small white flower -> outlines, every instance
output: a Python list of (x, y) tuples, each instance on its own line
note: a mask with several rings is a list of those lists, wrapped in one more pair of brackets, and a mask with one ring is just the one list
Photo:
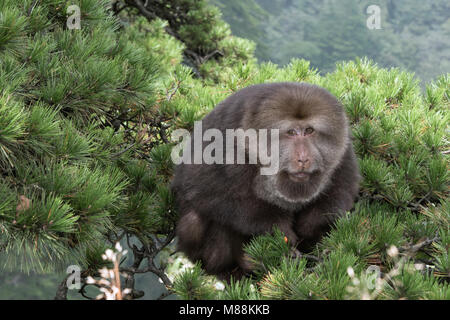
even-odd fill
[(425, 269), (425, 264), (421, 263), (415, 263), (414, 266), (416, 270), (420, 271)]
[(399, 253), (399, 252), (396, 246), (392, 245), (387, 251), (387, 254), (392, 257), (396, 257)]
[(131, 294), (132, 290), (129, 288), (127, 288), (122, 291), (123, 295), (126, 295)]
[(95, 279), (93, 277), (89, 276), (86, 278), (86, 283), (89, 284), (93, 284), (95, 283)]
[(123, 251), (122, 250), (122, 248), (119, 242), (117, 242), (115, 246), (116, 250), (119, 252)]
[(105, 252), (106, 257), (111, 260), (114, 256), (114, 254), (112, 250), (111, 249), (107, 249)]
[(219, 283), (218, 281), (215, 285), (215, 288), (218, 290), (224, 290), (225, 288), (224, 284), (223, 283), (219, 281)]
[(110, 281), (109, 281), (105, 279), (101, 279), (96, 282), (100, 285), (102, 285), (108, 287), (111, 285)]
[(106, 300), (117, 300), (114, 298), (116, 298), (114, 294), (110, 293), (106, 293)]
[(355, 276), (355, 273), (352, 267), (350, 265), (347, 269), (347, 272), (351, 279), (352, 278)]
[(109, 276), (109, 270), (105, 267), (103, 267), (103, 268), (99, 270), (100, 274), (101, 277), (104, 278), (108, 278)]
[(103, 287), (99, 288), (100, 291), (104, 293), (107, 293), (108, 291), (108, 289)]
[(114, 295), (116, 295), (119, 291), (119, 290), (114, 284), (111, 288)]

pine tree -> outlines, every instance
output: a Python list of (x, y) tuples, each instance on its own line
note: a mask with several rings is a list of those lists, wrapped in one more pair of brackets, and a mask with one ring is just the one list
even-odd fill
[(109, 1), (84, 0), (76, 3), (80, 13), (80, 28), (70, 28), (71, 19), (76, 19), (76, 11), (65, 1), (30, 1), (3, 1), (0, 5), (0, 220), (0, 262), (4, 270), (47, 273), (63, 270), (70, 265), (78, 265), (85, 275), (95, 275), (98, 269), (106, 263), (101, 258), (102, 253), (117, 241), (128, 238), (132, 234), (140, 238), (149, 250), (157, 245), (166, 246), (157, 239), (162, 234), (166, 242), (170, 242), (175, 216), (172, 210), (162, 207), (169, 206), (170, 197), (162, 179), (154, 174), (153, 166), (165, 165), (148, 160), (159, 155), (150, 153), (152, 146), (162, 143), (165, 128), (161, 125), (166, 119), (156, 115), (154, 104), (158, 97), (155, 79), (165, 73), (157, 55), (147, 51), (117, 32), (121, 24), (109, 11)]

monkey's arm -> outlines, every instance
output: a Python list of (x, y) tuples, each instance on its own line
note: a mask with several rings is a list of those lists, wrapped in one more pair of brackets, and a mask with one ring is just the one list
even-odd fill
[[(268, 232), (272, 230), (273, 225), (280, 225), (280, 230), (284, 221), (289, 218), (291, 227), (293, 222), (293, 218), (278, 214), (280, 209), (259, 199), (254, 195), (253, 182), (255, 174), (249, 166), (230, 165), (224, 166), (211, 165), (202, 168), (192, 165), (185, 165), (180, 171), (174, 185), (177, 194), (179, 210), (182, 215), (193, 210), (205, 221), (209, 221), (228, 228), (247, 236)], [(188, 179), (183, 177), (197, 177), (194, 179)]]

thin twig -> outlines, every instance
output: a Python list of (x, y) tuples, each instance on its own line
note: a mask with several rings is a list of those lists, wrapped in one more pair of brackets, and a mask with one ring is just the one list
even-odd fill
[(67, 286), (67, 280), (70, 275), (71, 274), (68, 274), (59, 285), (55, 296), (54, 300), (67, 300), (68, 287)]
[(428, 238), (414, 245), (407, 247), (401, 247), (398, 249), (400, 253), (401, 252), (405, 252), (409, 255), (411, 255), (415, 253), (425, 247), (428, 246), (434, 242), (438, 241), (441, 238), (438, 236), (433, 237), (435, 238), (430, 239)]

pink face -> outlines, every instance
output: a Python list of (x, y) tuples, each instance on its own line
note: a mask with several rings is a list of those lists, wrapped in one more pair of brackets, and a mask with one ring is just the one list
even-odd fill
[(280, 163), (277, 182), (277, 187), (282, 194), (291, 199), (296, 199), (303, 200), (308, 199), (317, 194), (324, 185), (322, 181), (327, 181), (328, 177), (334, 169), (342, 156), (343, 146), (347, 140), (345, 136), (348, 132), (345, 130), (331, 130), (330, 122), (324, 117), (311, 117), (313, 118), (299, 119), (292, 118), (280, 121), (275, 126), (279, 128)]
[[(330, 131), (325, 118), (310, 118), (308, 119), (300, 119), (282, 120), (277, 125), (279, 129), (280, 141), (280, 174), (286, 174), (289, 179), (294, 182), (303, 183), (308, 182), (312, 176), (316, 176), (326, 171), (328, 167), (333, 166), (333, 160), (334, 156), (338, 156), (339, 149), (342, 149), (341, 143), (335, 140), (337, 137)], [(339, 139), (344, 140), (340, 136)]]
[(289, 157), (286, 170), (289, 178), (295, 182), (306, 182), (310, 179), (310, 175), (314, 172), (318, 170), (317, 165), (317, 155), (313, 146), (312, 138), (315, 133), (315, 129), (307, 125), (306, 129), (304, 126), (297, 126), (282, 133), (283, 137), (287, 144), (290, 144)]

